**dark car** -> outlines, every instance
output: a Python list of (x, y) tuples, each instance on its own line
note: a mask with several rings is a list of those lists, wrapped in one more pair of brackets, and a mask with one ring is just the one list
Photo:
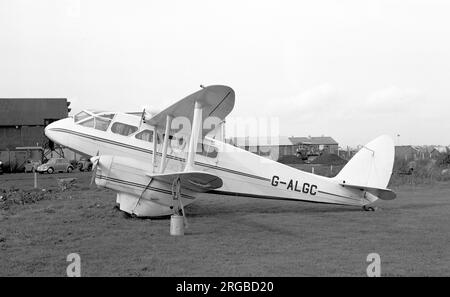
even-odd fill
[(25, 173), (29, 172), (33, 172), (36, 171), (37, 167), (41, 165), (41, 161), (35, 161), (31, 159), (28, 159), (25, 163), (24, 167), (24, 171)]
[(77, 163), (77, 167), (79, 170), (80, 171), (91, 171), (93, 165), (89, 158), (83, 157)]

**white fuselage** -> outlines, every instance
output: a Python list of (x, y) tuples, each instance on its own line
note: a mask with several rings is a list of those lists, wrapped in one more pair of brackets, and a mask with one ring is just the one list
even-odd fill
[[(223, 179), (223, 187), (205, 193), (187, 192), (182, 198), (185, 205), (193, 202), (195, 198), (211, 195), (232, 196), (266, 199), (290, 200), (360, 206), (372, 203), (373, 199), (367, 198), (364, 191), (342, 187), (337, 180), (308, 173), (265, 158), (217, 140), (209, 139), (209, 144), (216, 148), (216, 153), (195, 154), (195, 170), (211, 173)], [(154, 165), (152, 161), (154, 145), (151, 141), (139, 139), (134, 136), (145, 129), (155, 131), (155, 128), (146, 124), (141, 124), (138, 116), (122, 113), (116, 113), (105, 131), (81, 125), (75, 122), (73, 118), (64, 119), (50, 124), (46, 129), (46, 135), (53, 141), (89, 156), (101, 155), (108, 155), (135, 160), (139, 163), (132, 168), (140, 167), (143, 174), (139, 175), (127, 174), (127, 169), (117, 169), (114, 177), (109, 180), (122, 182), (109, 187), (118, 192), (118, 202), (131, 205), (122, 207), (126, 210), (136, 207), (139, 199), (145, 199), (147, 204), (145, 213), (151, 216), (170, 214), (170, 205), (172, 197), (169, 187), (163, 185), (153, 186), (145, 191), (145, 195), (140, 195), (150, 179), (144, 172), (158, 172), (161, 159), (162, 142), (156, 145), (157, 153)], [(183, 170), (186, 160), (186, 146), (182, 149), (173, 149), (170, 145), (167, 152), (167, 164), (164, 172), (177, 172)], [(117, 121), (141, 128), (131, 134), (126, 136), (111, 132), (111, 126)], [(158, 134), (163, 138), (162, 131), (157, 129)], [(120, 199), (121, 194), (129, 200)], [(153, 211), (147, 210), (153, 207)]]

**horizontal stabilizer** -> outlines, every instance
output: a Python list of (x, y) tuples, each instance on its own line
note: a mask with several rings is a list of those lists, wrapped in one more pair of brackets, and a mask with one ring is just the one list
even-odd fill
[(345, 183), (339, 183), (344, 187), (358, 189), (362, 191), (366, 191), (376, 196), (380, 199), (385, 200), (392, 200), (396, 198), (396, 195), (392, 190), (388, 189), (377, 188), (364, 186), (354, 185), (349, 184)]
[(155, 180), (169, 184), (173, 184), (174, 181), (180, 177), (181, 187), (197, 192), (205, 192), (222, 187), (223, 183), (222, 179), (215, 175), (204, 172), (198, 171), (190, 171), (188, 172), (178, 172), (162, 174), (158, 174), (148, 173), (147, 175)]

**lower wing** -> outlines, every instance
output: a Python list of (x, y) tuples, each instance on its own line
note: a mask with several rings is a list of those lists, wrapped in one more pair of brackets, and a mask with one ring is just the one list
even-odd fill
[(169, 184), (173, 184), (178, 178), (180, 179), (181, 187), (194, 191), (199, 192), (205, 192), (222, 187), (223, 183), (222, 179), (215, 175), (200, 171), (190, 171), (186, 172), (177, 172), (162, 174), (155, 174), (149, 173), (146, 175), (155, 180)]

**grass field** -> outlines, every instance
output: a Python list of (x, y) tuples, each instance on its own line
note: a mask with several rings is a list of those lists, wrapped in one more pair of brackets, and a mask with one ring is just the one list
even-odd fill
[[(66, 276), (67, 254), (75, 252), (81, 254), (81, 276), (366, 276), (366, 256), (374, 251), (381, 255), (381, 272), (383, 276), (450, 276), (450, 183), (435, 183), (431, 185), (397, 187), (398, 198), (393, 201), (382, 201), (376, 204), (381, 210), (374, 212), (365, 212), (358, 208), (326, 205), (229, 197), (225, 199), (214, 197), (199, 200), (187, 208), (189, 227), (184, 237), (169, 236), (169, 220), (145, 220), (128, 218), (114, 208), (115, 194), (107, 190), (88, 188), (90, 173), (75, 173), (68, 175), (39, 175), (39, 186), (47, 192), (33, 192), (33, 174), (5, 174), (0, 177), (0, 196), (12, 188), (23, 189), (14, 194), (17, 198), (14, 204), (2, 202), (0, 212), (0, 276)], [(58, 189), (55, 178), (64, 176), (79, 178), (75, 186), (63, 192)], [(20, 205), (20, 200), (38, 195), (44, 200)]]

